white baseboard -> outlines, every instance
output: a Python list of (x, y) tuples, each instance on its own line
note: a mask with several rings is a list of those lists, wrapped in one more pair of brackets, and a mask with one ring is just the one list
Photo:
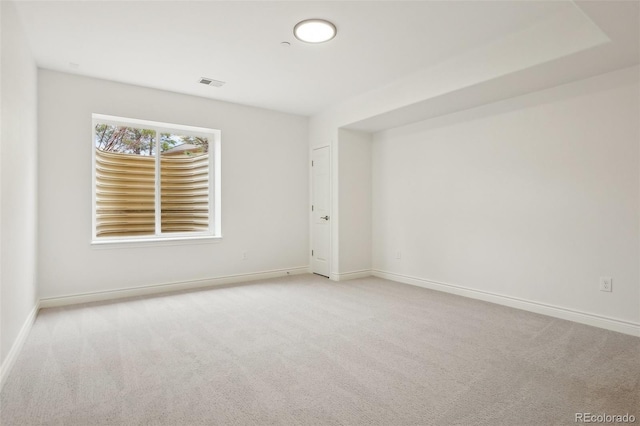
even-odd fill
[(371, 275), (378, 277), (430, 289), (454, 294), (524, 310), (553, 317), (571, 321), (640, 337), (640, 323), (636, 323), (602, 316), (537, 302), (530, 301), (518, 298), (472, 289), (466, 287), (409, 276), (378, 270), (372, 270)]
[(0, 366), (0, 389), (1, 391), (9, 374), (21, 350), (25, 343), (33, 325), (38, 312), (40, 308), (40, 303), (37, 302), (25, 320), (8, 354)]
[(218, 286), (252, 281), (273, 278), (290, 275), (304, 274), (309, 273), (309, 266), (298, 267), (225, 276), (205, 279), (166, 283), (155, 285), (88, 293), (69, 295), (58, 297), (44, 298), (40, 300), (40, 307), (44, 308), (57, 307), (75, 304), (110, 300), (124, 298), (142, 296), (184, 290)]
[(358, 271), (352, 271), (341, 273), (331, 273), (331, 280), (336, 281), (343, 281), (360, 278), (370, 277), (372, 274), (371, 270), (360, 270)]

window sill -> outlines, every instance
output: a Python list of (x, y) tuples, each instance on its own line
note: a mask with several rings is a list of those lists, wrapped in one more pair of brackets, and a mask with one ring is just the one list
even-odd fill
[(222, 236), (216, 236), (206, 235), (208, 236), (180, 237), (151, 238), (139, 239), (130, 239), (94, 240), (91, 243), (91, 247), (97, 249), (115, 249), (128, 248), (147, 247), (170, 246), (175, 246), (199, 244), (203, 244), (218, 243), (222, 241)]

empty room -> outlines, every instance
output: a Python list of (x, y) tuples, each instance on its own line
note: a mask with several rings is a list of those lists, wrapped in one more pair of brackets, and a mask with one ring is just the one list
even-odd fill
[(640, 1), (180, 1), (4, 0), (0, 2), (0, 425), (547, 425), (640, 423)]

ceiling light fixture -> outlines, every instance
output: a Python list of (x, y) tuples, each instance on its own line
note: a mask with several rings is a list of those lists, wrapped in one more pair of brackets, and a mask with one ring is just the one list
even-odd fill
[(337, 35), (337, 30), (334, 24), (328, 21), (321, 19), (307, 19), (309, 20), (304, 20), (295, 25), (293, 32), (295, 37), (299, 40), (309, 43), (322, 43), (332, 39)]

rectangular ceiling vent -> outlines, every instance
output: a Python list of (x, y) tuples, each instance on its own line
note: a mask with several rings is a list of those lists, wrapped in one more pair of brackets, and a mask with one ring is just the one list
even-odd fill
[(211, 86), (216, 87), (222, 87), (225, 83), (226, 82), (216, 80), (209, 78), (201, 77), (199, 81), (202, 84)]

